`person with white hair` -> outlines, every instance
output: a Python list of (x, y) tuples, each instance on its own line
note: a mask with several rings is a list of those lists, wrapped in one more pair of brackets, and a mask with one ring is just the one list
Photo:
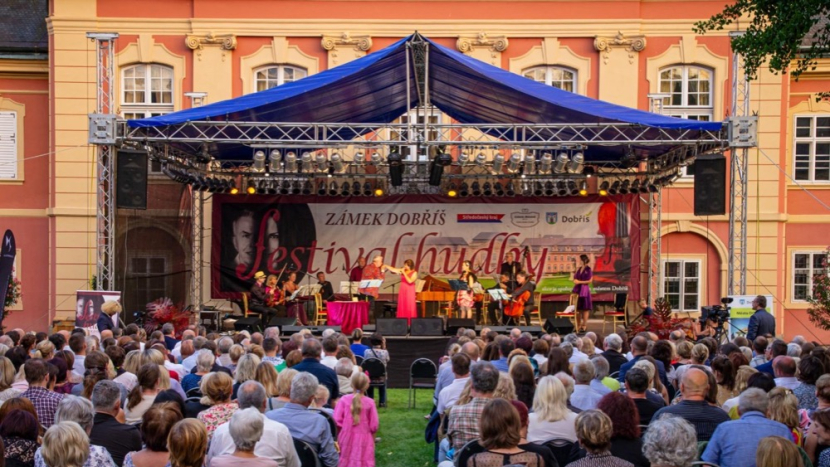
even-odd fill
[(250, 407), (235, 412), (228, 423), (230, 436), (234, 442), (235, 448), (233, 454), (223, 454), (212, 458), (209, 462), (209, 467), (279, 467), (277, 461), (264, 457), (257, 456), (254, 451), (263, 434), (264, 426), (263, 416), (257, 408)]
[(600, 354), (608, 361), (609, 367), (609, 374), (618, 373), (621, 366), (628, 362), (628, 359), (621, 353), (623, 342), (621, 337), (617, 333), (612, 333), (605, 337), (604, 341), (606, 350)]
[(270, 326), (272, 327), (267, 327), (264, 332), (264, 338), (266, 339), (268, 338), (279, 339), (280, 335), (280, 328), (277, 326)]
[(683, 418), (672, 416), (664, 416), (650, 424), (643, 438), (643, 453), (652, 465), (657, 465), (667, 467), (688, 467), (696, 459), (698, 454), (696, 434), (694, 426)]
[(322, 333), (322, 338), (324, 339), (337, 333), (336, 332), (335, 330), (331, 328), (326, 328)]
[(575, 384), (573, 393), (570, 397), (571, 404), (579, 409), (584, 411), (596, 408), (603, 394), (599, 393), (590, 386), (595, 377), (595, 371), (593, 363), (588, 360), (583, 360), (574, 365), (573, 370)]
[(219, 354), (220, 354), (217, 359), (218, 364), (224, 367), (229, 367), (233, 363), (229, 354), (231, 347), (235, 344), (232, 338), (228, 336), (224, 336), (219, 339), (217, 343)]
[(794, 358), (800, 358), (802, 352), (801, 345), (797, 343), (794, 342), (787, 345), (787, 356)]
[[(55, 416), (55, 423), (59, 424), (62, 422), (73, 422), (78, 424), (84, 431), (86, 437), (88, 437), (93, 427), (95, 413), (92, 403), (87, 399), (77, 396), (67, 395), (61, 401), (58, 406)], [(84, 467), (115, 467), (116, 464), (107, 449), (101, 446), (89, 444), (88, 449), (88, 457), (84, 464)], [(35, 467), (44, 467), (47, 465), (44, 461), (43, 454), (43, 446), (35, 452)]]
[(594, 355), (590, 360), (594, 368), (595, 375), (589, 386), (601, 395), (604, 395), (620, 389), (620, 385), (618, 381), (612, 378), (608, 377), (609, 373), (609, 366), (607, 360), (600, 355)]
[(581, 361), (587, 360), (590, 358), (586, 354), (581, 351), (583, 346), (582, 339), (577, 336), (578, 335), (572, 333), (565, 336), (565, 342), (571, 344), (573, 348), (573, 353), (569, 359), (569, 363), (574, 365)]

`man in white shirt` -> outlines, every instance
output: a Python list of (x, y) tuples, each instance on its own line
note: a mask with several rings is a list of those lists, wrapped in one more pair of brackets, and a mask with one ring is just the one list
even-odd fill
[[(280, 467), (301, 467), (300, 461), (297, 455), (290, 432), (285, 425), (263, 416), (264, 420), (264, 427), (261, 439), (255, 444), (254, 455), (275, 460)], [(251, 407), (257, 408), (260, 412), (264, 412), (267, 400), (264, 387), (257, 381), (247, 381), (241, 385), (238, 391), (238, 401), (240, 410)], [(206, 460), (206, 465), (210, 465), (210, 461), (215, 457), (226, 454), (232, 454), (236, 448), (229, 430), (229, 421), (216, 428), (212, 437)]]
[(185, 340), (194, 339), (195, 337), (195, 333), (192, 329), (188, 329), (183, 331), (182, 338), (179, 342), (176, 343), (174, 347), (171, 351), (171, 355), (173, 355), (177, 362), (181, 361), (181, 345)]
[(581, 361), (585, 361), (589, 360), (589, 356), (582, 352), (581, 349), (583, 345), (582, 343), (582, 339), (575, 334), (568, 334), (565, 338), (565, 342), (569, 343), (573, 346), (573, 351), (572, 355), (569, 359), (569, 363), (574, 365)]
[(182, 360), (181, 365), (188, 369), (191, 369), (195, 367), (197, 363), (197, 356), (199, 352), (207, 341), (205, 337), (200, 336), (193, 339), (194, 352), (192, 355)]
[(773, 362), (773, 369), (775, 377), (775, 382), (776, 386), (784, 387), (793, 390), (801, 384), (795, 376), (797, 367), (794, 358), (787, 356), (778, 356)]
[(338, 342), (337, 338), (333, 335), (329, 335), (323, 339), (322, 344), (324, 355), (320, 360), (320, 363), (332, 369), (333, 370), (337, 364), (338, 358), (337, 360), (336, 355), (338, 348)]
[(469, 379), (469, 375), (471, 362), (470, 358), (465, 354), (460, 352), (452, 357), (451, 361), (452, 369), (455, 379), (447, 386), (442, 389), (438, 397), (437, 410), (440, 414), (451, 407), (457, 402), (464, 387)]
[(82, 378), (85, 372), (84, 362), (87, 350), (86, 337), (84, 334), (78, 333), (73, 333), (69, 339), (69, 346), (75, 356), (74, 364), (72, 371), (78, 376)]
[(588, 410), (595, 409), (603, 395), (591, 388), (590, 384), (595, 376), (595, 370), (592, 362), (588, 360), (578, 362), (574, 367), (573, 371), (575, 383), (574, 391), (570, 398), (571, 404), (581, 410)]
[(217, 358), (217, 364), (218, 364), (226, 368), (233, 364), (229, 354), (230, 348), (233, 346), (234, 342), (232, 338), (227, 336), (224, 336), (219, 339), (217, 343), (218, 349), (219, 354)]

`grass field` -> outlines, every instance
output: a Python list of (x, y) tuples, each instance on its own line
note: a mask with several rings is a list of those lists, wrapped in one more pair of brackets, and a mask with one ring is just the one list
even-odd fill
[(408, 389), (389, 389), (388, 394), (388, 401), (387, 408), (379, 408), (379, 423), (380, 427), (377, 436), (382, 439), (376, 443), (376, 467), (420, 467), (435, 466), (432, 462), (433, 445), (427, 445), (423, 437), (427, 421), (423, 417), (432, 409), (432, 390), (417, 390), (417, 409), (407, 409), (408, 397)]

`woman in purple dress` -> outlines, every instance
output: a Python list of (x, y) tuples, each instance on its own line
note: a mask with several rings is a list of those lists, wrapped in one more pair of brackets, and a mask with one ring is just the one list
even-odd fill
[(571, 274), (571, 278), (575, 285), (572, 291), (572, 295), (576, 295), (576, 313), (578, 332), (587, 332), (587, 322), (592, 308), (591, 285), (593, 276), (591, 266), (591, 258), (583, 253), (580, 257), (582, 264), (575, 272)]

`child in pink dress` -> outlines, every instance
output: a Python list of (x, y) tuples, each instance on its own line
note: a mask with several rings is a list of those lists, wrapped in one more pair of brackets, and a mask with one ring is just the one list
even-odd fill
[(352, 376), (351, 381), (355, 393), (342, 397), (338, 402), (334, 412), (334, 419), (338, 427), (338, 443), (341, 449), (338, 467), (375, 467), (375, 459), (374, 436), (378, 429), (378, 417), (376, 408), (372, 399), (363, 395), (369, 387), (369, 378), (361, 372)]

